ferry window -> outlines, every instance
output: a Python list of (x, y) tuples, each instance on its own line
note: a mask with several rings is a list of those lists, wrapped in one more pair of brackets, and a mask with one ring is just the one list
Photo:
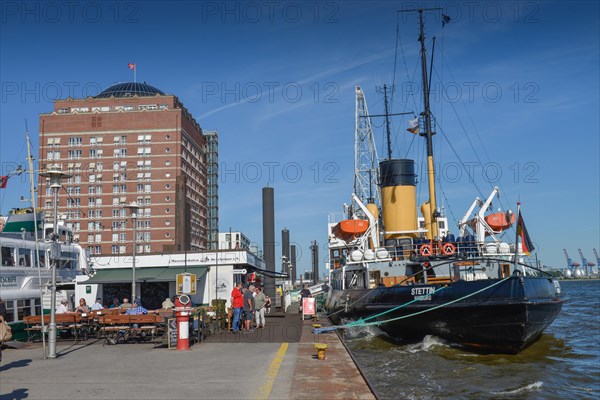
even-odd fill
[(32, 265), (31, 262), (31, 251), (28, 249), (19, 248), (21, 249), (18, 249), (19, 257), (19, 266), (25, 266), (29, 267)]
[(40, 265), (41, 267), (45, 267), (45, 251), (41, 250), (38, 253)]
[(14, 314), (14, 301), (5, 301), (5, 305), (7, 310), (6, 314), (7, 322), (10, 322), (8, 323), (15, 321)]
[(17, 314), (17, 318), (19, 321), (23, 319), (24, 316), (28, 316), (31, 315), (31, 311), (30, 300), (17, 300), (17, 310), (16, 308)]
[(1, 253), (2, 265), (5, 266), (15, 266), (14, 254), (13, 253), (13, 248), (3, 246), (2, 248), (1, 246)]
[(40, 299), (35, 299), (34, 302), (35, 315), (40, 315), (42, 314), (41, 307)]

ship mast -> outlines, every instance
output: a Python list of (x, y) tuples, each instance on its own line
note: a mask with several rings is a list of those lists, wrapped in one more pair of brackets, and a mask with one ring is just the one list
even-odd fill
[(429, 198), (428, 205), (427, 201), (422, 208), (422, 213), (429, 215), (424, 215), (426, 223), (426, 228), (430, 234), (433, 241), (439, 238), (437, 218), (439, 215), (437, 208), (435, 182), (435, 172), (434, 165), (432, 136), (435, 134), (432, 129), (432, 125), (429, 96), (429, 87), (425, 46), (425, 40), (423, 16), (423, 11), (432, 11), (443, 10), (440, 8), (424, 8), (423, 9), (401, 10), (397, 12), (412, 12), (417, 11), (419, 15), (420, 34), (419, 39), (421, 46), (422, 85), (424, 104), (424, 111), (420, 114), (424, 119), (424, 124), (425, 132), (419, 134), (426, 138), (427, 148), (427, 169)]

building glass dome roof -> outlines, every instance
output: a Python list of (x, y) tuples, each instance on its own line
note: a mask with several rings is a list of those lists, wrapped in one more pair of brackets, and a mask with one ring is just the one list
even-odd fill
[(165, 95), (165, 93), (154, 87), (145, 83), (133, 82), (124, 82), (115, 84), (107, 88), (94, 97), (97, 98), (106, 98), (113, 97), (120, 98), (138, 96), (146, 96)]

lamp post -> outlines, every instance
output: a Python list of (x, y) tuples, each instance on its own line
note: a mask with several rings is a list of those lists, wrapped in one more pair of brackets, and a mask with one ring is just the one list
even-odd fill
[(58, 192), (61, 187), (61, 180), (64, 178), (70, 178), (72, 175), (64, 173), (59, 170), (48, 170), (39, 174), (41, 176), (48, 179), (50, 186), (53, 190), (54, 201), (53, 208), (53, 229), (51, 251), (52, 264), (51, 275), (51, 291), (50, 318), (48, 338), (48, 358), (56, 358), (56, 339), (57, 333), (55, 316), (56, 312), (55, 308), (56, 302), (56, 271), (58, 261), (61, 255), (60, 246), (58, 242)]
[(140, 207), (136, 201), (134, 201), (127, 205), (123, 208), (129, 209), (131, 213), (131, 217), (133, 224), (133, 250), (132, 273), (132, 281), (131, 300), (132, 304), (136, 298), (136, 263), (137, 241), (137, 213)]
[(288, 278), (291, 283), (290, 286), (293, 286), (293, 282), (291, 282), (291, 262), (289, 261), (287, 256), (283, 255), (285, 256), (282, 256), (282, 272), (286, 272), (288, 276)]

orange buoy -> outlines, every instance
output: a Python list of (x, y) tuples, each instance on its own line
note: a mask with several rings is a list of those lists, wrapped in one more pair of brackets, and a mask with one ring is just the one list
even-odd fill
[(511, 213), (509, 218), (509, 213), (499, 212), (497, 213), (491, 214), (484, 217), (486, 223), (495, 231), (502, 231), (508, 229), (515, 221), (515, 215)]
[(419, 251), (422, 256), (431, 256), (432, 254), (432, 246), (429, 244), (424, 244), (421, 246)]
[(454, 254), (455, 250), (455, 246), (451, 243), (444, 243), (442, 247), (442, 251), (444, 255), (449, 255), (447, 256)]

